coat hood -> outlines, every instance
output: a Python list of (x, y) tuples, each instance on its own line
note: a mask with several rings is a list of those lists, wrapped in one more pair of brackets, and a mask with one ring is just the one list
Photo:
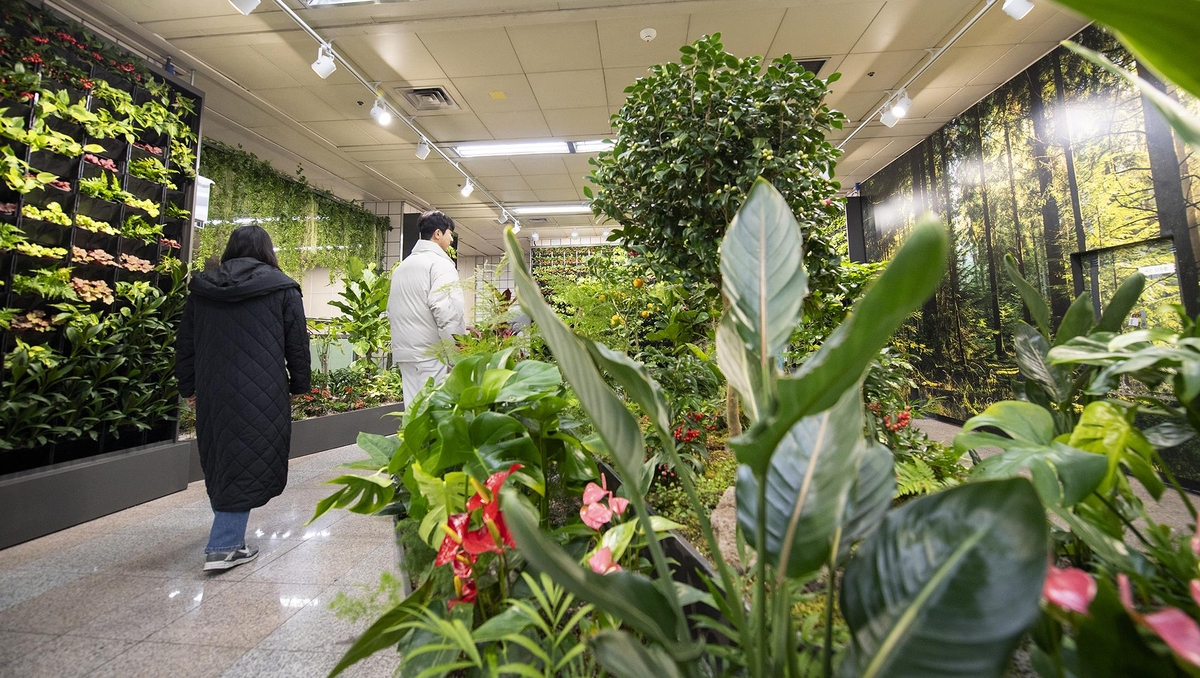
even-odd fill
[(253, 258), (236, 258), (223, 263), (218, 267), (193, 277), (189, 288), (192, 293), (210, 299), (226, 302), (237, 302), (260, 296), (291, 287), (300, 289), (300, 285), (277, 268)]

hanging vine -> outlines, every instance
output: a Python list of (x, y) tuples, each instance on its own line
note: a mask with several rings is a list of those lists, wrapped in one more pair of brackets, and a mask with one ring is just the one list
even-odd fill
[(373, 262), (380, 259), (388, 220), (308, 184), (302, 175), (288, 176), (251, 153), (205, 138), (201, 155), (201, 174), (213, 181), (209, 209), (209, 221), (196, 232), (193, 261), (199, 268), (221, 254), (232, 230), (245, 223), (257, 223), (269, 232), (276, 246), (280, 267), (292, 277), (299, 277), (306, 269), (329, 268), (333, 272), (345, 272), (351, 257)]

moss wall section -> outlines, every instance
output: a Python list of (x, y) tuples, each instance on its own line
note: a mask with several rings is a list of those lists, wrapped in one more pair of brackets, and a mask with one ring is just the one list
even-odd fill
[(251, 153), (205, 138), (200, 159), (200, 173), (214, 182), (210, 195), (209, 221), (194, 233), (193, 264), (201, 268), (213, 257), (219, 258), (233, 229), (245, 223), (257, 223), (269, 232), (275, 244), (281, 268), (293, 278), (300, 279), (305, 269), (328, 268), (334, 273), (344, 271), (351, 256), (367, 261), (380, 261), (383, 248), (383, 234), (390, 224), (388, 220), (308, 184), (302, 174), (286, 175)]

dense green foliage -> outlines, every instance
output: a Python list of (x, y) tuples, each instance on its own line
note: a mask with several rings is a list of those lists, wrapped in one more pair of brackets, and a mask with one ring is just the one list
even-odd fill
[(219, 257), (233, 229), (244, 223), (256, 223), (269, 232), (276, 247), (281, 269), (296, 279), (308, 269), (329, 268), (332, 273), (347, 271), (352, 258), (373, 262), (381, 259), (384, 230), (388, 228), (388, 220), (309, 185), (302, 175), (289, 176), (248, 152), (205, 138), (201, 158), (201, 174), (214, 182), (211, 191), (208, 223), (197, 231), (193, 251), (193, 264), (203, 266), (213, 257)]

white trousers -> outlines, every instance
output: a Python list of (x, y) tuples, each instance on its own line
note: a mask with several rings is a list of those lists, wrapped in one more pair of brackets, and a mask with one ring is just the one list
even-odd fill
[(449, 368), (436, 358), (430, 358), (425, 360), (399, 363), (402, 382), (403, 396), (405, 411), (409, 411), (416, 396), (429, 380), (433, 379), (435, 385), (439, 384), (445, 379), (449, 372)]

